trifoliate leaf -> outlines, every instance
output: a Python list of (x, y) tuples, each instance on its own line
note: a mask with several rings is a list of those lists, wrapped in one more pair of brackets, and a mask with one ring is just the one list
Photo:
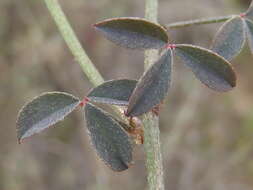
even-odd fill
[(121, 126), (111, 115), (90, 103), (87, 103), (85, 107), (85, 115), (88, 129), (92, 144), (93, 144), (96, 150), (98, 155), (112, 170), (117, 171), (122, 171), (128, 169), (132, 161), (132, 146), (129, 135), (123, 130)]
[(243, 46), (244, 46), (246, 37), (244, 28), (244, 24), (242, 18), (238, 16), (233, 18), (229, 20), (224, 24), (223, 25), (217, 33), (214, 39), (211, 49), (226, 59), (230, 61), (231, 60), (237, 55), (239, 54)]
[(61, 120), (75, 109), (79, 105), (80, 101), (79, 99), (69, 94), (60, 92), (51, 92), (49, 93), (45, 93), (35, 98), (30, 102), (23, 107), (20, 112), (18, 116), (17, 123), (17, 135), (19, 143), (23, 139), (40, 132), (45, 129)]
[(100, 32), (109, 40), (120, 46), (127, 48), (136, 49), (158, 49), (164, 46), (168, 41), (168, 36), (165, 29), (161, 26), (144, 19), (132, 17), (124, 17), (120, 18), (107, 19), (94, 25), (96, 29)]
[(207, 86), (212, 89), (218, 91), (228, 91), (232, 89), (232, 88), (236, 86), (236, 76), (232, 66), (229, 62), (219, 55), (207, 49), (195, 46), (181, 44), (176, 46), (175, 52), (193, 72), (197, 78)]
[(113, 104), (116, 105), (128, 105), (128, 101), (135, 87), (137, 82), (136, 80), (120, 79), (121, 80), (116, 80), (108, 81), (96, 87), (90, 91), (87, 97), (91, 100), (90, 101), (101, 103)]
[(253, 52), (253, 22), (247, 19), (245, 19), (246, 24), (247, 28), (247, 35), (249, 46), (251, 50), (252, 54)]
[(159, 104), (164, 98), (167, 94), (170, 86), (171, 76), (172, 54), (171, 50), (167, 49), (159, 59), (146, 71), (137, 84), (135, 89), (129, 100), (129, 105), (127, 111), (126, 116), (138, 116), (149, 111), (155, 106)]

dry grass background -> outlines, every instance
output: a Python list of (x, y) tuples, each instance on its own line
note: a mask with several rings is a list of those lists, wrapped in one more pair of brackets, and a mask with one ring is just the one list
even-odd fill
[[(0, 0), (0, 7), (0, 155), (0, 190), (59, 190), (69, 189), (76, 190), (110, 190), (116, 189), (127, 190), (139, 190), (146, 189), (146, 181), (144, 161), (144, 155), (142, 147), (135, 147), (135, 165), (130, 169), (122, 173), (115, 173), (109, 170), (96, 156), (90, 145), (83, 120), (83, 113), (79, 110), (75, 112), (63, 122), (39, 135), (34, 136), (21, 145), (17, 145), (15, 126), (15, 122), (18, 111), (24, 103), (33, 97), (45, 91), (64, 91), (83, 97), (92, 86), (83, 75), (59, 34), (42, 0)], [(166, 189), (179, 190), (253, 190), (253, 74), (252, 56), (246, 47), (239, 57), (233, 61), (238, 74), (238, 87), (230, 93), (220, 94), (213, 92), (206, 88), (196, 80), (187, 68), (183, 67), (181, 62), (176, 59), (174, 64), (173, 85), (161, 111), (161, 135), (164, 161)], [(105, 79), (126, 78), (138, 78), (143, 70), (143, 53), (119, 48), (104, 39), (94, 31), (91, 24), (106, 18), (122, 16), (136, 16), (143, 17), (144, 11), (144, 0), (133, 1), (119, 0), (102, 0), (98, 1), (78, 0), (59, 0), (63, 7), (73, 27), (87, 52)], [(250, 2), (246, 0), (160, 0), (159, 19), (160, 23), (166, 23), (193, 18), (239, 13), (244, 10)], [(220, 24), (207, 26), (192, 27), (171, 31), (171, 37), (178, 43), (191, 43), (207, 47)]]

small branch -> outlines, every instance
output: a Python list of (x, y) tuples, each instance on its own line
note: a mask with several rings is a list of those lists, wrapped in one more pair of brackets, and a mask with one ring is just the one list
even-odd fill
[[(149, 190), (164, 190), (164, 182), (163, 169), (161, 149), (160, 140), (159, 119), (160, 118), (152, 113), (148, 113), (150, 114), (146, 114), (143, 118), (144, 132), (144, 146), (146, 154), (146, 158), (147, 176), (148, 180)], [(157, 22), (158, 5), (158, 0), (146, 0), (145, 11), (145, 17), (149, 20), (155, 22)], [(145, 69), (146, 69), (151, 65), (152, 65), (157, 58), (158, 54), (157, 50), (147, 50), (149, 51), (145, 51), (145, 58), (144, 65)]]
[(77, 38), (70, 25), (66, 18), (66, 17), (60, 6), (58, 2), (58, 0), (44, 0), (50, 13), (54, 20), (60, 31), (62, 36), (67, 44), (70, 50), (81, 67), (83, 71), (94, 86), (96, 86), (100, 84), (104, 81), (102, 77), (93, 64), (85, 52)]
[(209, 24), (218, 23), (224, 22), (230, 19), (236, 15), (228, 15), (230, 16), (225, 16), (209, 18), (199, 19), (187, 21), (175, 22), (176, 23), (166, 24), (165, 27), (167, 27), (169, 29), (175, 29), (185, 27), (197, 25)]

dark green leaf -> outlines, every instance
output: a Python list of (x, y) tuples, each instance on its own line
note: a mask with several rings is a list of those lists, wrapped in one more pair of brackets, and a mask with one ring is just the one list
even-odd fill
[(120, 79), (121, 80), (116, 80), (108, 81), (93, 89), (89, 93), (87, 97), (91, 100), (90, 101), (101, 103), (113, 104), (118, 105), (128, 105), (128, 102), (129, 98), (133, 91), (135, 87), (137, 82), (136, 80)]
[(157, 24), (151, 22), (144, 19), (132, 17), (124, 17), (120, 18), (107, 19), (94, 25), (96, 29), (102, 33), (106, 38), (116, 44), (126, 48), (137, 49), (158, 49), (165, 45), (168, 41), (168, 37), (165, 29), (161, 26)]
[(149, 111), (155, 106), (159, 104), (164, 98), (167, 95), (169, 87), (170, 87), (171, 73), (172, 57), (172, 53), (170, 49), (167, 49), (159, 59), (146, 71), (137, 84), (135, 89), (129, 100), (129, 104), (126, 116), (138, 116)]
[(252, 1), (249, 8), (246, 13), (246, 17), (252, 20), (253, 20), (253, 1)]
[(247, 19), (245, 19), (247, 28), (247, 36), (249, 44), (249, 46), (251, 50), (252, 54), (253, 52), (253, 22)]
[(17, 135), (19, 142), (23, 139), (28, 137), (34, 134), (38, 133), (59, 121), (62, 120), (78, 106), (80, 102), (79, 99), (69, 94), (60, 92), (53, 92), (49, 93), (45, 93), (37, 97), (23, 107), (20, 112), (18, 117), (17, 124)]
[(198, 79), (210, 88), (217, 91), (228, 91), (232, 89), (232, 88), (236, 86), (236, 77), (235, 73), (231, 64), (222, 57), (215, 53), (207, 49), (195, 46), (181, 44), (176, 46), (175, 52), (186, 64), (193, 72)]
[(87, 103), (85, 107), (85, 115), (87, 123), (87, 127), (91, 138), (91, 141), (95, 148), (99, 156), (112, 170), (117, 171), (122, 171), (128, 169), (132, 161), (132, 146), (130, 138), (126, 132), (122, 128), (120, 124), (109, 114), (90, 103)]
[(244, 24), (242, 18), (238, 16), (231, 19), (226, 22), (220, 29), (216, 35), (213, 42), (211, 49), (215, 52), (222, 56), (226, 59), (230, 61), (231, 60), (237, 55), (239, 54), (245, 42), (246, 37), (244, 28)]

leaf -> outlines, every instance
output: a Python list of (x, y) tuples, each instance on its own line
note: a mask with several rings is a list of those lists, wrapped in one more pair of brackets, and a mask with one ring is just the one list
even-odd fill
[(214, 39), (211, 49), (226, 59), (230, 61), (231, 60), (237, 55), (239, 54), (241, 50), (245, 43), (246, 36), (244, 31), (244, 25), (243, 21), (241, 17), (234, 17), (226, 22), (220, 29), (217, 33)]
[(223, 92), (231, 90), (232, 88), (236, 86), (236, 76), (233, 68), (231, 64), (222, 57), (215, 53), (211, 51), (204, 48), (188, 45), (180, 44), (176, 46), (175, 51), (177, 56), (178, 55), (193, 72), (197, 78), (207, 86), (212, 89), (218, 91)]
[(40, 132), (45, 129), (61, 120), (75, 109), (79, 105), (80, 101), (79, 99), (69, 94), (60, 92), (51, 92), (49, 93), (45, 93), (35, 98), (23, 107), (20, 112), (18, 116), (17, 123), (17, 135), (19, 143), (23, 139), (32, 136), (32, 135)]
[(90, 103), (87, 103), (85, 107), (85, 115), (88, 129), (92, 144), (93, 144), (96, 150), (98, 155), (112, 170), (117, 171), (122, 171), (128, 169), (132, 161), (132, 145), (130, 139), (128, 135), (122, 128), (120, 124), (110, 115), (106, 112), (102, 110)]
[(105, 20), (94, 25), (96, 29), (100, 32), (109, 40), (120, 46), (127, 48), (134, 49), (158, 49), (162, 47), (168, 43), (168, 36), (166, 30), (161, 26), (144, 19), (132, 17), (123, 17), (110, 19)]
[(253, 20), (253, 1), (252, 1), (247, 11), (246, 12), (246, 17), (252, 20)]
[(170, 86), (171, 76), (172, 53), (170, 49), (167, 49), (163, 54), (144, 74), (140, 79), (136, 86), (136, 87), (131, 96), (129, 101), (129, 105), (127, 111), (126, 116), (138, 116), (149, 111), (161, 102), (167, 94)]
[(88, 95), (87, 97), (91, 100), (90, 101), (101, 103), (111, 104), (118, 105), (128, 105), (128, 101), (135, 87), (137, 82), (136, 80), (120, 79), (121, 80), (116, 80), (108, 81), (91, 90)]
[(245, 19), (246, 24), (247, 28), (247, 35), (249, 46), (251, 50), (252, 54), (253, 52), (253, 22), (247, 19)]

